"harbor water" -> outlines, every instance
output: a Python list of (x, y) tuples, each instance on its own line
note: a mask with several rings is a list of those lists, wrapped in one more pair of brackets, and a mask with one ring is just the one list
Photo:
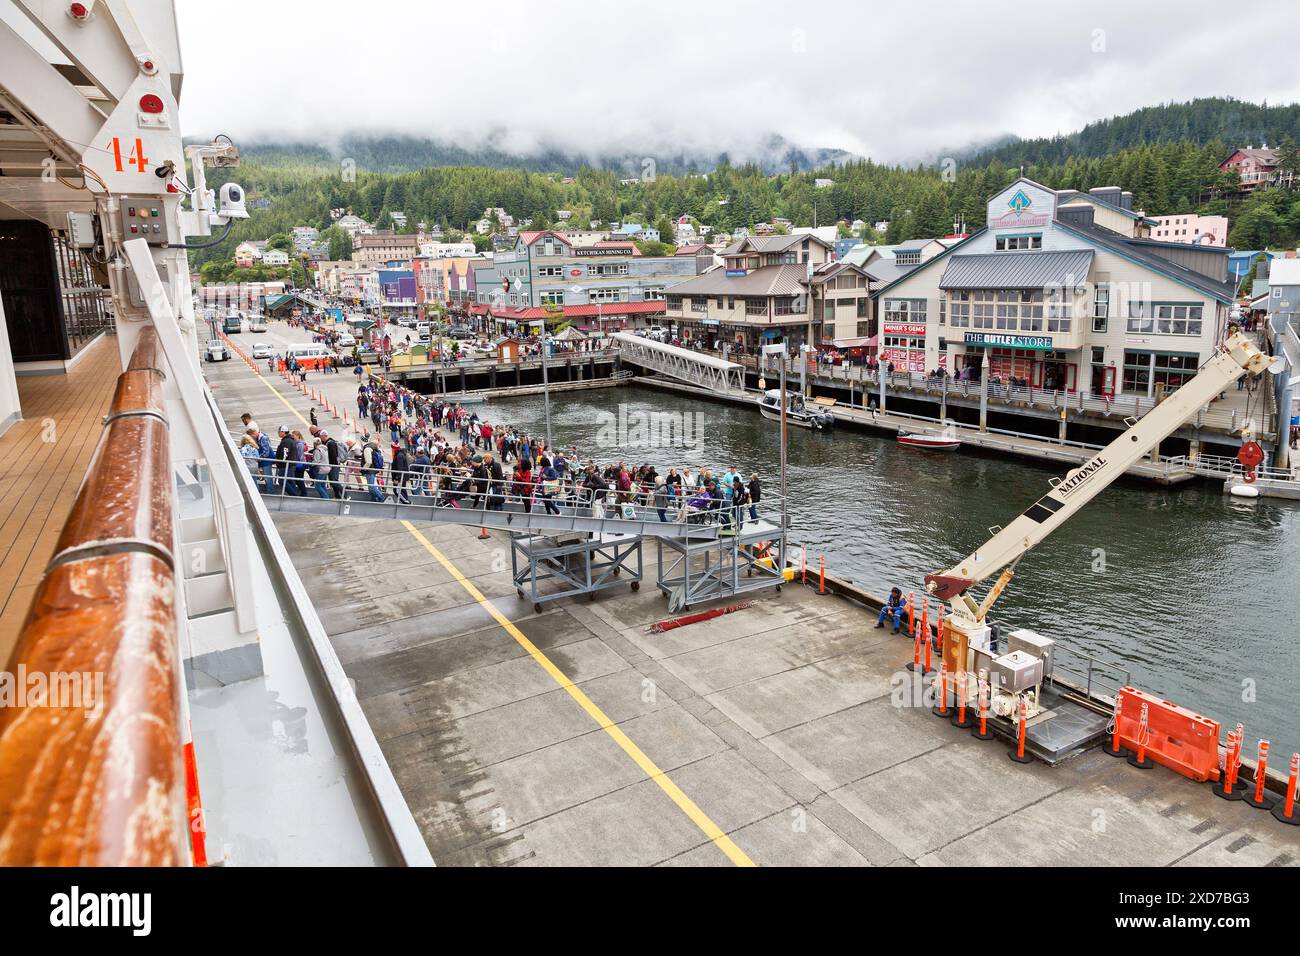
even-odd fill
[[(1133, 684), (1225, 723), (1243, 723), (1250, 756), (1259, 737), (1269, 737), (1275, 765), (1286, 765), (1300, 738), (1300, 503), (1226, 496), (1218, 483), (1199, 481), (1168, 490), (1125, 478), (1111, 487), (1026, 556), (992, 616), (1006, 625), (1027, 627), (1080, 652), (1129, 670)], [(883, 596), (892, 585), (921, 595), (924, 575), (952, 567), (1046, 491), (1056, 468), (973, 452), (927, 452), (898, 446), (891, 436), (849, 429), (817, 433), (790, 428), (788, 456), (792, 554), (805, 544), (810, 564), (825, 556), (827, 571)], [(558, 393), (551, 397), (553, 440), (601, 462), (653, 463), (662, 473), (672, 465), (758, 472), (769, 492), (778, 489), (779, 425), (761, 419), (757, 409), (718, 403), (642, 387)], [(490, 421), (544, 435), (545, 415), (540, 395), (492, 401), (479, 410)]]

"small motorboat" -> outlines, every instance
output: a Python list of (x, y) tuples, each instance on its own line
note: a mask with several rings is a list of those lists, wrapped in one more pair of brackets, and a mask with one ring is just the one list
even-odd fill
[[(787, 402), (786, 419), (789, 425), (817, 430), (829, 428), (834, 425), (834, 415), (829, 411), (823, 411), (811, 408), (806, 404), (801, 394), (787, 392)], [(780, 421), (781, 415), (780, 389), (770, 389), (760, 395), (757, 402), (762, 416), (767, 420)]]
[(900, 428), (896, 439), (898, 444), (925, 449), (950, 451), (958, 449), (961, 445), (961, 440), (954, 433), (948, 432), (939, 435), (911, 432)]

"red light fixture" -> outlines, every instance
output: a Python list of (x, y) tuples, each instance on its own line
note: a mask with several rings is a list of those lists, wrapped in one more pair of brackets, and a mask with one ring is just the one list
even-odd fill
[(147, 93), (141, 97), (139, 104), (140, 110), (146, 113), (155, 114), (162, 113), (164, 109), (164, 103), (157, 94)]
[(69, 13), (73, 18), (80, 21), (84, 21), (89, 15), (87, 7), (82, 3), (78, 2), (70, 3)]

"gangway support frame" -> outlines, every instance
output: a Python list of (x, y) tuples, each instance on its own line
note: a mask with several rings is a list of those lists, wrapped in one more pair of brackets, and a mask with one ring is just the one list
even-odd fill
[(658, 577), (657, 586), (668, 601), (670, 613), (681, 613), (695, 605), (774, 587), (778, 592), (785, 580), (787, 540), (785, 531), (769, 520), (747, 520), (738, 534), (724, 530), (715, 541), (705, 542), (657, 538)]
[[(519, 599), (531, 601), (535, 612), (541, 614), (543, 603), (584, 596), (593, 601), (599, 592), (626, 585), (636, 592), (643, 578), (643, 536), (631, 534), (592, 534), (580, 533), (545, 536), (525, 532), (511, 534), (512, 577)], [(538, 591), (540, 582), (553, 582), (559, 584), (559, 590)]]

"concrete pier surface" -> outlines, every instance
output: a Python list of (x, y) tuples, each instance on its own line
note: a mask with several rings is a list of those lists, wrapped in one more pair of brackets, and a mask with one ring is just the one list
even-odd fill
[[(664, 599), (652, 586), (607, 592), (591, 602), (557, 601), (539, 615), (514, 593), (507, 536), (473, 529), (380, 520), (277, 514), (276, 524), (436, 861), (442, 865), (1138, 865), (1294, 865), (1300, 858), (1300, 829), (1282, 825), (1265, 812), (1217, 799), (1210, 790), (1160, 767), (1144, 772), (1094, 750), (1054, 767), (1012, 764), (1005, 741), (982, 743), (921, 707), (903, 664), (912, 658), (912, 642), (875, 628), (873, 614), (859, 605), (794, 584), (756, 597), (753, 607), (658, 635), (647, 625), (668, 616)], [(238, 359), (206, 370), (227, 423), (249, 410), (263, 426), (301, 425), (311, 401), (274, 376), (259, 376)], [(344, 395), (357, 387), (350, 375), (314, 377)], [(657, 571), (647, 551), (646, 578)]]

